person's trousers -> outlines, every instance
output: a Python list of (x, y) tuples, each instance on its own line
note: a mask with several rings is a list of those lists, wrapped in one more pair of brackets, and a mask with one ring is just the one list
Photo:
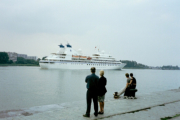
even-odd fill
[(98, 113), (98, 102), (97, 95), (97, 91), (89, 90), (87, 90), (86, 96), (87, 104), (87, 108), (86, 115), (90, 115), (91, 106), (92, 98), (93, 100), (94, 106), (94, 110), (95, 112), (93, 113), (97, 115)]
[(130, 87), (127, 87), (125, 91), (124, 96), (130, 97)]
[(118, 94), (119, 96), (123, 94), (125, 92), (126, 88), (125, 86), (122, 90), (121, 88), (121, 90)]
[[(135, 97), (135, 91), (134, 91), (130, 93), (130, 96)], [(136, 87), (136, 85), (132, 85), (130, 89), (135, 89)]]

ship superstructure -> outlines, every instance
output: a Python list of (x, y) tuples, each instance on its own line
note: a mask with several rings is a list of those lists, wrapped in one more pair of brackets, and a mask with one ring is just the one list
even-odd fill
[(65, 46), (61, 44), (59, 45), (60, 49), (60, 50), (55, 53), (53, 53), (47, 57), (46, 56), (45, 60), (40, 60), (40, 66), (41, 68), (50, 69), (89, 69), (92, 67), (96, 67), (96, 69), (122, 69), (126, 64), (116, 60), (111, 56), (109, 54), (105, 54), (105, 52), (103, 51), (99, 52), (99, 51), (93, 54), (92, 55), (92, 56), (83, 55), (81, 50), (79, 49), (78, 51), (74, 50), (70, 44), (68, 44)]

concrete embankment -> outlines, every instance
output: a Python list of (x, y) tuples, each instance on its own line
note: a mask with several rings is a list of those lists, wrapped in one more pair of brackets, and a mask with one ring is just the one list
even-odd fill
[[(93, 105), (92, 103), (91, 109), (91, 113), (90, 118), (85, 118), (81, 115), (85, 114), (86, 108), (86, 101), (80, 101), (69, 103), (59, 104), (40, 106), (38, 106), (30, 108), (17, 110), (1, 111), (0, 112), (0, 119), (5, 120), (59, 120), (79, 120), (94, 119), (115, 120), (120, 120), (118, 119), (125, 120), (160, 120), (161, 118), (172, 117), (177, 115), (180, 114), (180, 89), (176, 89), (174, 90), (164, 91), (152, 93), (153, 94), (140, 95), (139, 96), (137, 92), (137, 99), (122, 99), (124, 98), (115, 99), (111, 98), (105, 101), (105, 107), (104, 114), (102, 115), (98, 115), (98, 117), (95, 117), (93, 113), (94, 113)], [(172, 119), (178, 119), (179, 117), (175, 118)]]

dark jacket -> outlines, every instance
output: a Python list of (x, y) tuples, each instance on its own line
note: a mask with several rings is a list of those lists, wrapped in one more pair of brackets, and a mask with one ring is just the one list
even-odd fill
[(99, 82), (99, 77), (93, 73), (92, 74), (87, 76), (85, 80), (85, 81), (87, 84), (87, 86), (86, 86), (88, 90), (97, 90), (98, 80)]
[(132, 81), (132, 85), (136, 84), (136, 80), (133, 76)]
[(106, 87), (107, 82), (106, 78), (103, 76), (99, 79), (98, 86), (98, 96), (102, 96), (106, 94), (105, 93), (107, 92), (105, 85)]

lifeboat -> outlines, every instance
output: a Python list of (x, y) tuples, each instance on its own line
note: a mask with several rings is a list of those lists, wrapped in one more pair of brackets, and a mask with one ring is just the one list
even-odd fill
[(91, 60), (92, 58), (91, 57), (87, 57), (87, 60)]
[(72, 55), (72, 59), (79, 59), (79, 56)]
[(80, 56), (79, 59), (86, 60), (87, 58), (87, 56)]

